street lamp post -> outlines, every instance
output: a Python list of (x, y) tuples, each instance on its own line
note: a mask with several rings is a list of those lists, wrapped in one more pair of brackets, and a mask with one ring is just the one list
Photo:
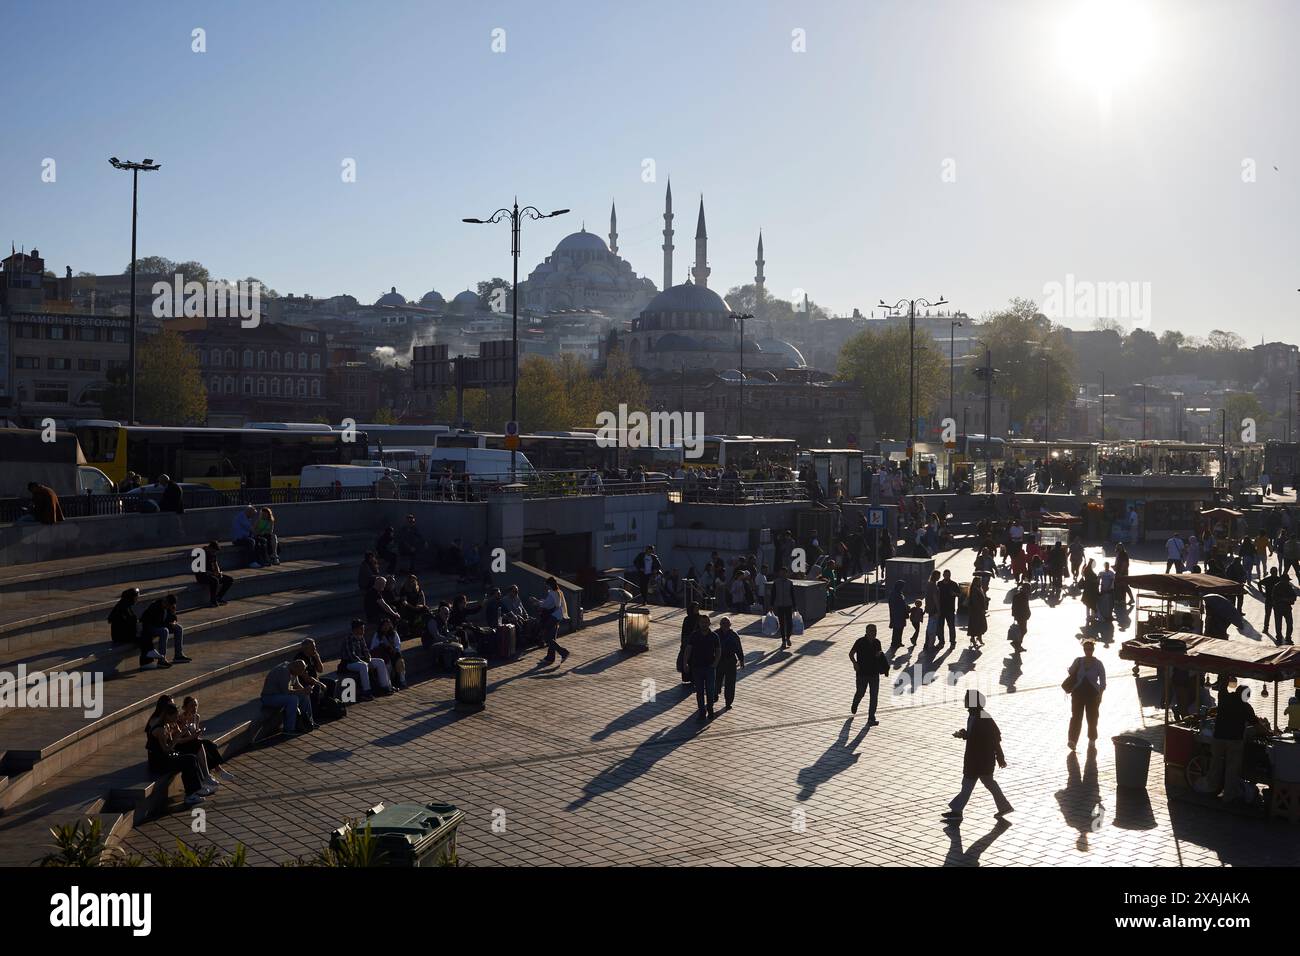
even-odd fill
[[(907, 452), (909, 473), (912, 473), (912, 461), (916, 419), (915, 412), (915, 329), (916, 307), (919, 304), (927, 308), (931, 308), (947, 304), (947, 300), (942, 295), (937, 301), (931, 302), (923, 298), (903, 299), (898, 300), (890, 311), (896, 313), (906, 304), (908, 308), (909, 330), (909, 414)], [(889, 309), (882, 298), (878, 303), (882, 308)]]
[(1142, 385), (1142, 400), (1143, 404), (1142, 421), (1142, 439), (1145, 441), (1147, 437), (1147, 386), (1144, 382)]
[(131, 277), (130, 288), (131, 307), (130, 314), (129, 354), (128, 361), (130, 379), (129, 424), (135, 424), (137, 419), (137, 313), (136, 295), (137, 261), (138, 172), (158, 171), (162, 167), (147, 157), (142, 162), (122, 161), (112, 156), (109, 161), (115, 169), (131, 171), (133, 179), (131, 255), (130, 273)]
[(1101, 378), (1100, 399), (1100, 440), (1103, 444), (1105, 440), (1105, 400), (1106, 396), (1104, 371), (1099, 370)]
[[(519, 207), (516, 198), (512, 207), (499, 209), (486, 219), (464, 218), (463, 222), (471, 224), (481, 224), (496, 223), (508, 217), (511, 223), (512, 243), (512, 285), (511, 294), (512, 316), (512, 372), (511, 395), (511, 421), (518, 423), (517, 402), (518, 370), (518, 268), (520, 250), (520, 228), (523, 217), (537, 220), (554, 217), (567, 213), (568, 209), (555, 210), (549, 213), (543, 213), (534, 206)], [(517, 474), (517, 444), (511, 448), (511, 483), (515, 482)]]
[(1042, 355), (1044, 366), (1044, 419), (1043, 438), (1044, 444), (1050, 440), (1050, 430), (1049, 426), (1050, 418), (1050, 384), (1049, 380), (1050, 368), (1050, 356), (1046, 353)]
[(740, 336), (739, 341), (739, 372), (740, 376), (739, 387), (739, 402), (737, 434), (744, 434), (743, 423), (745, 374), (744, 373), (744, 326), (745, 320), (755, 318), (752, 314), (747, 313), (731, 314), (731, 319), (739, 321)]
[(1228, 464), (1226, 454), (1226, 406), (1221, 409), (1221, 444), (1220, 467), (1220, 484), (1227, 488), (1227, 474)]

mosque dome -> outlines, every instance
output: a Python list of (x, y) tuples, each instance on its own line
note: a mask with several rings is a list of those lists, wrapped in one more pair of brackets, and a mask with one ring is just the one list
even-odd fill
[(559, 242), (555, 249), (555, 253), (576, 252), (593, 252), (608, 253), (608, 248), (604, 240), (592, 233), (588, 233), (585, 228), (567, 236)]
[(772, 338), (766, 338), (757, 340), (757, 344), (763, 352), (783, 355), (789, 360), (791, 368), (802, 368), (807, 366), (806, 360), (798, 348), (786, 341)]
[(397, 292), (395, 287), (391, 287), (390, 292), (381, 295), (375, 303), (376, 306), (403, 306), (407, 304), (405, 298)]
[(481, 304), (478, 294), (470, 290), (466, 290), (457, 294), (453, 299), (451, 303), (451, 307), (456, 310), (462, 312), (468, 312), (479, 311)]
[(445, 300), (442, 295), (435, 290), (431, 290), (424, 295), (420, 300), (420, 306), (428, 308), (439, 308), (445, 306)]
[(717, 293), (705, 287), (691, 283), (685, 283), (672, 287), (657, 294), (645, 307), (644, 313), (684, 313), (688, 312), (730, 314), (732, 309)]

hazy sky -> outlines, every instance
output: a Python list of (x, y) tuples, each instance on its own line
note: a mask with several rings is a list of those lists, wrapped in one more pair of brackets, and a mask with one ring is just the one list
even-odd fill
[[(906, 295), (942, 295), (974, 315), (1020, 295), (1042, 300), (1049, 283), (1135, 283), (1131, 320), (1200, 335), (1215, 327), (1295, 341), (1300, 304), (1300, 56), (1300, 3), (1286, 2), (977, 0), (870, 2), (520, 2), (73, 2), (0, 0), (7, 101), (0, 155), (0, 239), (39, 248), (53, 270), (120, 271), (129, 261), (130, 176), (109, 167), (108, 156), (156, 159), (164, 168), (142, 179), (140, 254), (200, 260), (219, 276), (257, 275), (282, 292), (351, 293), (368, 302), (393, 285), (411, 299), (435, 287), (445, 295), (510, 269), (508, 226), (463, 226), (462, 216), (485, 216), (513, 198), (571, 215), (524, 226), (522, 276), (580, 223), (604, 236), (611, 197), (618, 202), (621, 255), (660, 284), (662, 192), (671, 174), (676, 204), (677, 282), (690, 267), (698, 194), (705, 194), (713, 287), (723, 291), (752, 278), (755, 238), (764, 229), (769, 291), (788, 297), (795, 288), (840, 314)], [(205, 29), (207, 52), (191, 52), (193, 29)], [(342, 182), (342, 162), (356, 160), (356, 182)], [(41, 181), (45, 159), (55, 159), (56, 182)], [(495, 28), (504, 29), (505, 52), (492, 52)], [(644, 160), (654, 160), (655, 182), (644, 182)]]

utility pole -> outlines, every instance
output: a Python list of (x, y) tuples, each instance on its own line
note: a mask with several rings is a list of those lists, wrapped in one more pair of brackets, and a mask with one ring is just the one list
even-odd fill
[(132, 200), (132, 233), (131, 237), (130, 294), (131, 301), (130, 320), (129, 353), (128, 362), (130, 379), (129, 424), (135, 424), (137, 420), (137, 307), (136, 298), (137, 264), (138, 172), (142, 171), (158, 171), (161, 167), (148, 157), (141, 162), (121, 161), (116, 157), (110, 157), (110, 163), (115, 169), (131, 171), (133, 179)]

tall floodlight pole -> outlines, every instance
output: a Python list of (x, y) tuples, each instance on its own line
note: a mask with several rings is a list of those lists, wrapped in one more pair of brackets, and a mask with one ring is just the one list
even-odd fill
[[(520, 228), (523, 217), (537, 220), (554, 217), (567, 213), (569, 209), (559, 209), (545, 214), (533, 206), (519, 207), (516, 199), (510, 208), (501, 208), (486, 219), (464, 218), (463, 222), (471, 224), (485, 224), (499, 222), (508, 217), (511, 223), (512, 245), (512, 286), (511, 293), (512, 315), (512, 372), (511, 395), (511, 421), (518, 423), (517, 397), (519, 358), (518, 325), (518, 267), (520, 251)], [(511, 449), (511, 482), (515, 483), (517, 475), (517, 441)]]
[(1144, 382), (1142, 385), (1142, 400), (1143, 404), (1142, 425), (1142, 439), (1145, 441), (1147, 437), (1147, 386)]
[(109, 161), (115, 169), (131, 171), (133, 179), (130, 282), (130, 326), (128, 363), (130, 380), (129, 401), (129, 424), (135, 424), (137, 420), (137, 306), (136, 302), (137, 258), (138, 178), (139, 171), (157, 171), (162, 167), (147, 157), (142, 162), (122, 161), (112, 156)]
[(907, 453), (909, 474), (912, 474), (912, 464), (916, 417), (915, 412), (916, 397), (915, 388), (915, 330), (916, 308), (918, 304), (927, 308), (931, 308), (946, 304), (947, 300), (942, 295), (938, 300), (933, 302), (923, 298), (899, 299), (891, 309), (881, 298), (878, 305), (897, 314), (905, 304), (908, 309), (909, 331), (909, 411)]
[(745, 377), (744, 368), (744, 326), (745, 320), (755, 318), (751, 313), (740, 313), (729, 316), (739, 322), (739, 372), (740, 376), (739, 387), (739, 405), (737, 434), (744, 434), (743, 422)]
[(1103, 370), (1098, 370), (1101, 378), (1100, 397), (1100, 439), (1101, 443), (1105, 443), (1105, 400), (1106, 396), (1105, 387), (1105, 376)]

